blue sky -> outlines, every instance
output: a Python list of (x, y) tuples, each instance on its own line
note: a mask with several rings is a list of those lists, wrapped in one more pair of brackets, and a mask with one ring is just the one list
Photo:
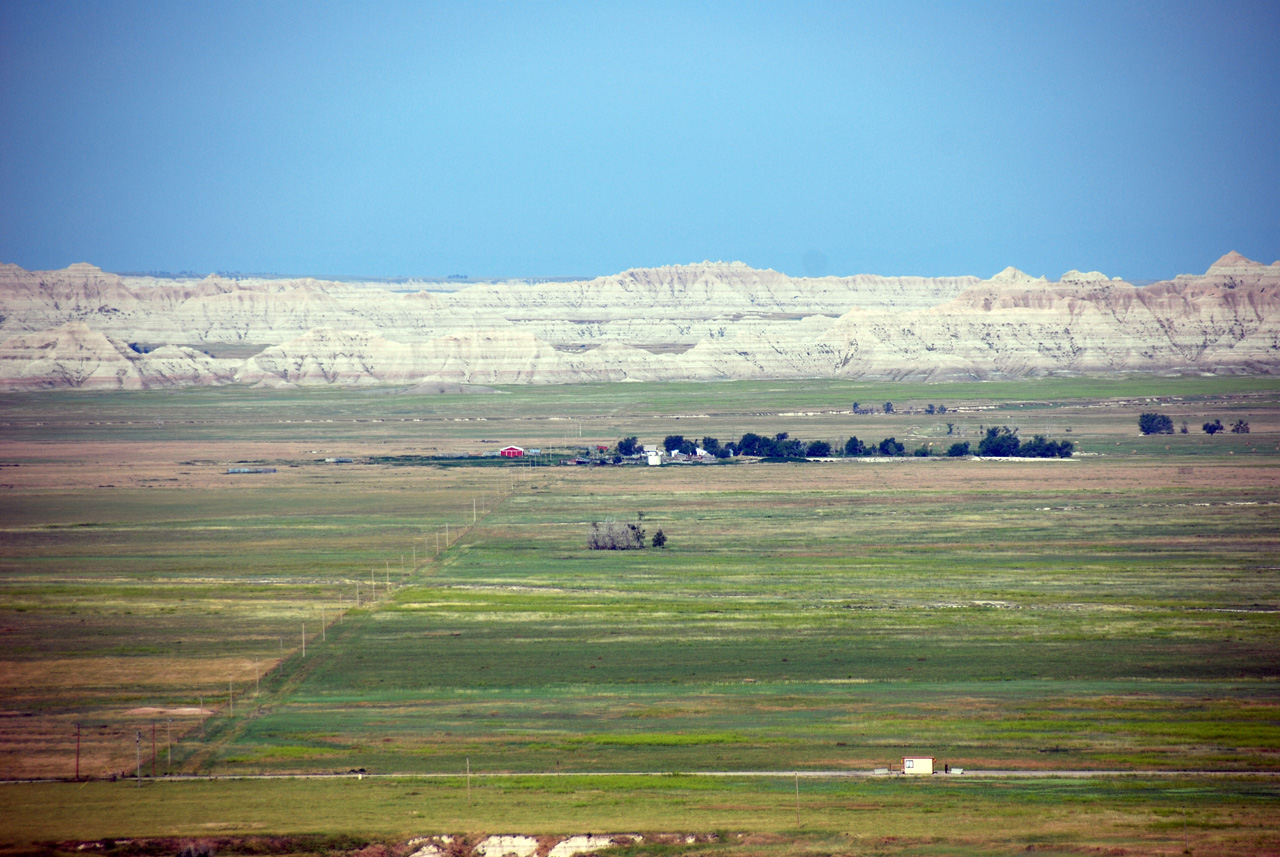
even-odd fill
[(86, 260), (109, 270), (225, 270), (354, 275), (596, 275), (635, 267), (724, 258), (791, 273), (992, 275), (1008, 264), (1054, 278), (1072, 267), (1139, 279), (1202, 271), (1228, 249), (1268, 263), (1280, 256), (1280, 2), (559, 3), (83, 2), (7, 0), (0, 9), (0, 260), (39, 270)]

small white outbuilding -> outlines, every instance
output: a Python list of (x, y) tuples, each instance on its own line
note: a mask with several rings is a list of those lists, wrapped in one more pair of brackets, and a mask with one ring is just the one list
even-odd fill
[(904, 757), (902, 761), (902, 773), (916, 775), (932, 775), (934, 772), (934, 765), (935, 759), (932, 757)]

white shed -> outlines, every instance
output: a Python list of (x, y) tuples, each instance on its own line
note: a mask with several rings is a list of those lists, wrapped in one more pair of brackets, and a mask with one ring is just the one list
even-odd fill
[(934, 772), (934, 765), (935, 759), (932, 757), (904, 757), (902, 761), (902, 770), (903, 774), (923, 775), (932, 775)]

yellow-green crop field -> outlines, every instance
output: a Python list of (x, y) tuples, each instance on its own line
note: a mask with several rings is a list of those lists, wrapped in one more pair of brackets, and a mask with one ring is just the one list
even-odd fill
[[(429, 834), (636, 832), (697, 835), (695, 843), (629, 845), (632, 854), (1081, 852), (1259, 854), (1280, 846), (1280, 381), (1195, 377), (922, 386), (799, 382), (505, 388), (497, 395), (408, 396), (385, 390), (192, 390), (169, 393), (0, 395), (0, 777), (18, 781), (0, 786), (0, 838), (12, 852), (73, 850), (75, 841), (224, 836), (223, 853), (262, 847), (243, 837), (294, 836), (292, 851), (352, 850), (323, 837), (394, 843)], [(616, 467), (561, 467), (559, 461), (634, 434), (644, 443), (783, 432), (805, 440), (897, 439), (931, 457)], [(1072, 460), (950, 460), (942, 451), (995, 425), (1076, 442)], [(609, 519), (665, 533), (663, 549), (588, 551), (589, 526)], [(966, 772), (925, 778), (862, 776), (922, 755)], [(1189, 432), (1140, 437), (1137, 415), (1154, 409)], [(535, 463), (479, 457), (509, 443), (544, 450)], [(1200, 423), (1248, 421), (1250, 433), (1205, 435)], [(852, 402), (894, 404), (894, 414), (850, 414)], [(235, 779), (355, 772), (364, 778)]]

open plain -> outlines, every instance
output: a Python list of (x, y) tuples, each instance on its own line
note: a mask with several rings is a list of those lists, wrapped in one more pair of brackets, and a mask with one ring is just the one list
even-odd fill
[[(1145, 377), (922, 386), (828, 381), (508, 387), (492, 395), (409, 395), (392, 390), (195, 388), (164, 393), (3, 394), (0, 413), (0, 775), (16, 782), (0, 786), (0, 829), (11, 850), (140, 837), (348, 835), (396, 843), (427, 834), (638, 832), (650, 838), (626, 853), (981, 853), (1022, 851), (1251, 854), (1275, 852), (1280, 763), (1280, 526), (1280, 385), (1267, 378)], [(559, 461), (631, 435), (733, 438), (784, 431), (803, 440), (894, 437), (932, 457), (570, 468)], [(941, 458), (949, 444), (1004, 425), (1077, 443), (1071, 460)], [(665, 532), (664, 549), (587, 551), (589, 524), (611, 519)], [(966, 772), (925, 778), (860, 776), (925, 755)], [(1187, 434), (1139, 436), (1138, 413), (1154, 410), (1191, 425)], [(513, 462), (481, 456), (511, 442), (544, 453)], [(1250, 423), (1250, 434), (1204, 434), (1201, 422)], [(890, 401), (895, 413), (853, 414), (851, 404)], [(972, 776), (994, 770), (1050, 774), (1047, 779)], [(291, 774), (355, 775), (317, 779), (234, 779)], [(694, 842), (652, 841), (662, 833), (694, 835)], [(1068, 780), (1062, 771), (1121, 772)]]

